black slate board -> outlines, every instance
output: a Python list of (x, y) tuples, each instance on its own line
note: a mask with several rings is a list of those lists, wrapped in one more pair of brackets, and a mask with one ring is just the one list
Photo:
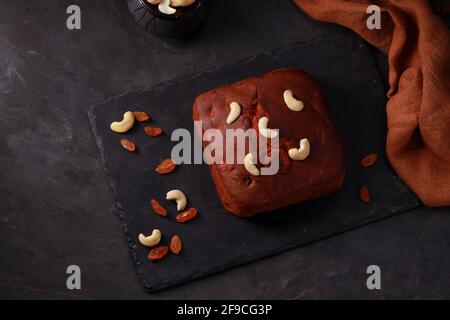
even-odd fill
[[(384, 155), (386, 129), (384, 89), (368, 46), (350, 32), (319, 38), (313, 42), (296, 44), (191, 76), (160, 84), (148, 90), (128, 93), (108, 100), (92, 108), (88, 114), (92, 127), (131, 249), (137, 270), (147, 290), (152, 292), (224, 270), (366, 224), (417, 207), (420, 203), (395, 174)], [(230, 83), (280, 67), (302, 68), (317, 78), (321, 84), (326, 98), (345, 144), (348, 166), (345, 184), (340, 192), (326, 197), (246, 219), (236, 218), (222, 208), (206, 165), (184, 165), (168, 176), (158, 176), (153, 169), (162, 160), (170, 156), (171, 149), (176, 143), (170, 141), (170, 133), (177, 128), (187, 128), (192, 132), (192, 104), (195, 97), (202, 92), (218, 86)], [(153, 118), (152, 125), (164, 127), (165, 135), (156, 139), (145, 136), (140, 123), (124, 136), (131, 139), (138, 145), (138, 154), (130, 154), (120, 147), (121, 136), (110, 132), (109, 124), (118, 119), (129, 109), (147, 111)], [(137, 244), (137, 235), (142, 232), (149, 233), (154, 228), (160, 228), (164, 236), (162, 242), (167, 243), (173, 233), (180, 234), (185, 244), (181, 256), (168, 255), (164, 260), (154, 263), (145, 260), (149, 250)], [(181, 188), (188, 197), (190, 205), (199, 208), (199, 217), (187, 225), (178, 224), (174, 219), (176, 212), (174, 204), (164, 201), (165, 193), (172, 188)], [(170, 220), (153, 214), (149, 205), (151, 197), (160, 200), (170, 211)], [(381, 157), (374, 167), (366, 169), (360, 168), (359, 159), (368, 152), (375, 152)], [(364, 205), (359, 200), (359, 187), (364, 184), (371, 190), (372, 202)]]

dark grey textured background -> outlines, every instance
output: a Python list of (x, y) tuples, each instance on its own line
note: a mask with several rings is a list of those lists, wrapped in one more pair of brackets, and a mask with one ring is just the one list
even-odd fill
[[(162, 40), (143, 33), (128, 14), (125, 1), (50, 1), (0, 0), (0, 162), (0, 297), (7, 298), (439, 298), (450, 298), (450, 241), (448, 233), (450, 222), (449, 209), (420, 209), (261, 261), (154, 295), (146, 294), (139, 283), (130, 258), (119, 220), (115, 216), (112, 198), (89, 127), (86, 112), (89, 106), (111, 96), (205, 69), (297, 41), (306, 41), (318, 38), (343, 29), (310, 20), (289, 1), (270, 0), (263, 1), (216, 0), (210, 19), (204, 29), (193, 38), (185, 40)], [(82, 269), (82, 291), (68, 291), (65, 286), (65, 270), (68, 264), (78, 264)], [(365, 286), (365, 269), (372, 263), (382, 267), (382, 291), (368, 291)], [(65, 26), (66, 9), (69, 4), (79, 4), (82, 9), (82, 31), (68, 31)], [(385, 59), (376, 53), (381, 70), (385, 71)]]

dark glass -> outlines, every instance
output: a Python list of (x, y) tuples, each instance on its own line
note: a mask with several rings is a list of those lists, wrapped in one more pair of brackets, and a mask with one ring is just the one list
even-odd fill
[(153, 5), (144, 0), (128, 0), (128, 6), (137, 23), (145, 29), (153, 34), (164, 37), (181, 37), (190, 34), (200, 27), (207, 17), (210, 9), (211, 4), (211, 0), (198, 0), (188, 7), (180, 7), (174, 8), (177, 10), (175, 14), (171, 15), (167, 15), (160, 12), (157, 5)]

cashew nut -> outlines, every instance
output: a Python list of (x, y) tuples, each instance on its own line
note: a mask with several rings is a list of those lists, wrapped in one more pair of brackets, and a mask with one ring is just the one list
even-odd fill
[(184, 210), (185, 209), (187, 204), (187, 200), (186, 197), (182, 191), (178, 190), (172, 190), (167, 193), (166, 198), (168, 200), (172, 200), (176, 201), (177, 205), (177, 210), (180, 211)]
[(266, 117), (261, 117), (259, 120), (258, 125), (259, 133), (260, 131), (261, 135), (267, 138), (272, 139), (276, 138), (278, 136), (278, 132), (276, 130), (270, 129), (267, 128), (269, 119)]
[(163, 0), (159, 3), (158, 7), (159, 11), (165, 14), (170, 15), (174, 14), (176, 11), (176, 9), (172, 8), (170, 5), (170, 0)]
[(255, 176), (259, 176), (260, 174), (259, 170), (256, 166), (254, 162), (253, 155), (250, 153), (249, 153), (245, 156), (244, 161), (244, 166), (247, 171), (252, 175)]
[(231, 124), (239, 117), (241, 113), (241, 109), (240, 105), (236, 102), (232, 102), (230, 105), (230, 110), (229, 114), (227, 118), (227, 124)]
[(133, 127), (134, 121), (134, 116), (132, 112), (128, 111), (124, 113), (122, 121), (118, 122), (115, 122), (111, 123), (110, 127), (112, 131), (119, 133), (124, 133), (128, 131)]
[(147, 0), (147, 2), (149, 2), (151, 4), (155, 5), (160, 3), (162, 1), (160, 0)]
[(154, 229), (151, 235), (149, 236), (145, 236), (145, 235), (141, 233), (138, 238), (140, 243), (144, 246), (149, 247), (153, 247), (159, 244), (161, 239), (161, 233), (159, 229)]
[(309, 156), (310, 152), (310, 145), (308, 139), (305, 138), (300, 140), (300, 146), (298, 149), (296, 148), (289, 149), (288, 153), (290, 158), (294, 160), (303, 160), (307, 158)]
[(194, 3), (197, 0), (171, 0), (171, 6), (176, 7), (183, 7), (188, 6)]
[(285, 90), (283, 96), (284, 94), (284, 100), (289, 109), (293, 110), (294, 111), (301, 111), (304, 107), (304, 105), (302, 101), (298, 100), (294, 97), (293, 92), (290, 90)]

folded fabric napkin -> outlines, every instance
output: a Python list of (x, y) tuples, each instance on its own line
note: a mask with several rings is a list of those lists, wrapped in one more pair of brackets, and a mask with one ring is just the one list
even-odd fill
[[(389, 65), (389, 89), (387, 108), (388, 130), (386, 148), (387, 155), (396, 172), (427, 206), (433, 207), (450, 205), (450, 32), (442, 19), (434, 13), (427, 0), (404, 1), (406, 0), (293, 0), (303, 11), (313, 18), (321, 21), (336, 23), (354, 30), (367, 41), (388, 55)], [(370, 5), (377, 5), (381, 10), (381, 28), (372, 30), (367, 27), (366, 21), (369, 16), (367, 10)]]

